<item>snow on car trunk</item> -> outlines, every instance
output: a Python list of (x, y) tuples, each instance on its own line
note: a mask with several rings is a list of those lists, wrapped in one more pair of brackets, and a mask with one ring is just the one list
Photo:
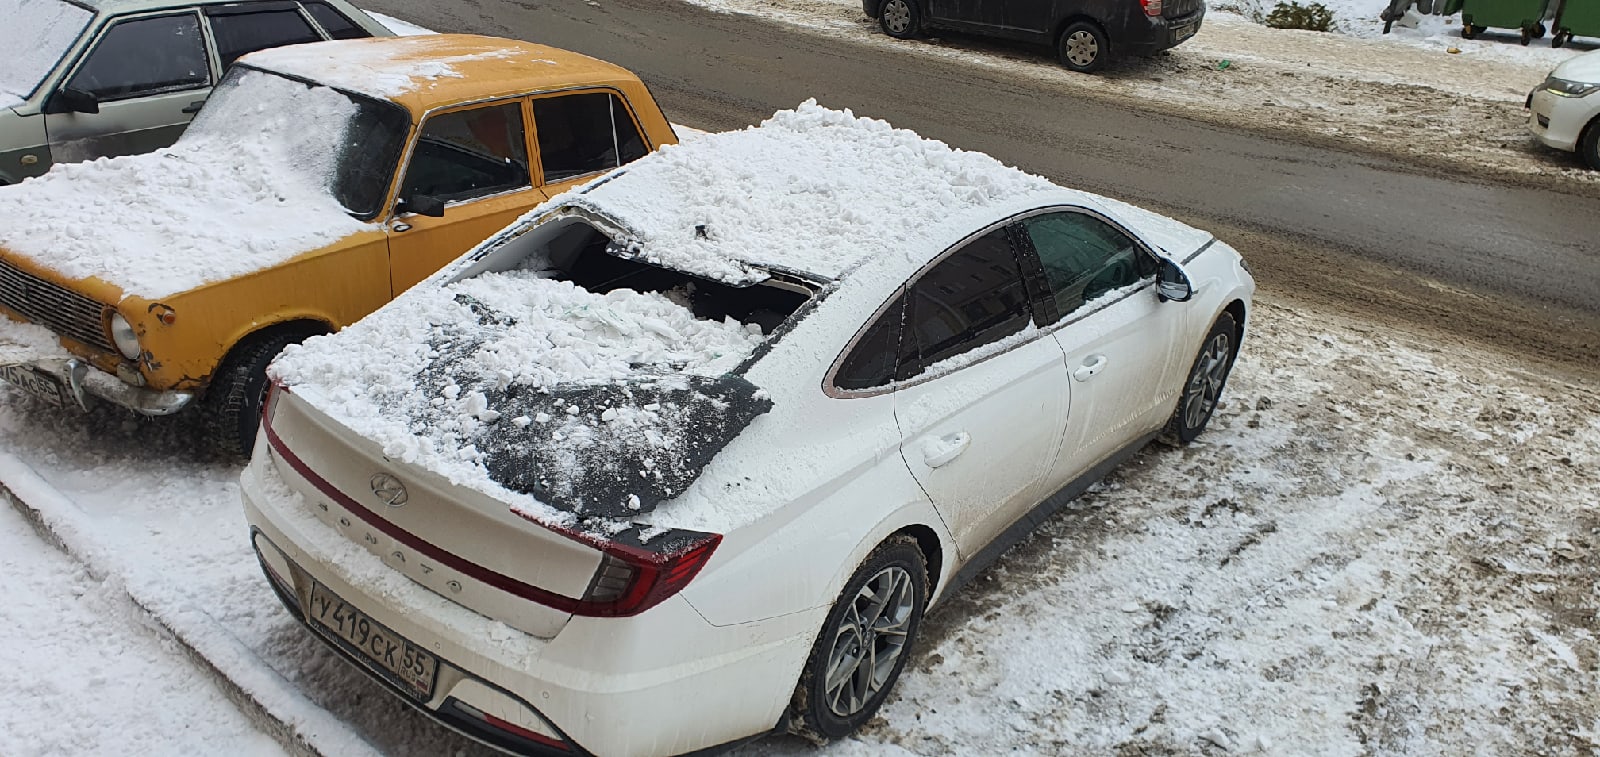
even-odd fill
[(683, 491), (713, 452), (771, 405), (754, 386), (726, 374), (762, 340), (759, 331), (735, 320), (703, 321), (665, 294), (619, 289), (603, 294), (524, 270), (484, 274), (440, 287), (423, 287), (343, 332), (286, 349), (271, 369), (275, 379), (359, 436), (378, 442), (389, 459), (427, 469), (453, 483), (494, 496), (540, 522), (572, 524), (576, 516), (618, 517), (640, 512)]
[(0, 246), (72, 279), (95, 277), (120, 288), (123, 294), (159, 298), (263, 268), (371, 227), (351, 217), (330, 192), (341, 154), (355, 144), (348, 128), (361, 108), (351, 97), (326, 87), (314, 86), (247, 69), (223, 83), (183, 138), (173, 147), (147, 154), (58, 166), (49, 173), (0, 190)]

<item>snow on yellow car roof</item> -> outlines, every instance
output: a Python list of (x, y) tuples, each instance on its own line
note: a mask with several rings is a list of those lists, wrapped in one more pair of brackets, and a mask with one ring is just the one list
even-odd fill
[(635, 81), (637, 77), (621, 67), (570, 51), (522, 41), (473, 35), (445, 34), (408, 37), (343, 40), (263, 50), (242, 58), (241, 64), (399, 103), (416, 114), (463, 102), (580, 85), (600, 85)]

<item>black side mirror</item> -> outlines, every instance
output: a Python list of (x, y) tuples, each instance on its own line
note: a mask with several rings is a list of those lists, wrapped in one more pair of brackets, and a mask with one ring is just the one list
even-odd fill
[(1181, 302), (1188, 301), (1193, 295), (1192, 285), (1187, 276), (1179, 266), (1170, 260), (1162, 258), (1157, 276), (1156, 288), (1159, 300)]
[(439, 198), (428, 195), (417, 194), (401, 198), (397, 203), (396, 208), (397, 212), (414, 214), (431, 217), (443, 217), (445, 213), (445, 202)]
[(76, 113), (99, 114), (99, 102), (97, 97), (91, 93), (69, 87), (64, 87), (53, 94), (45, 104), (42, 110), (47, 114), (59, 114)]

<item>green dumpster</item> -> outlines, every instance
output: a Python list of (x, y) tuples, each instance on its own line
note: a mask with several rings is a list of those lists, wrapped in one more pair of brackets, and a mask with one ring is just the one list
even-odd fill
[(1551, 26), (1553, 33), (1551, 41), (1552, 47), (1562, 47), (1575, 36), (1600, 37), (1600, 0), (1563, 0)]
[(1488, 28), (1519, 29), (1521, 44), (1527, 45), (1531, 39), (1543, 37), (1546, 32), (1543, 22), (1550, 0), (1447, 0), (1446, 12), (1453, 10), (1452, 6), (1459, 7), (1462, 23), (1461, 34), (1464, 38), (1472, 39), (1480, 32)]

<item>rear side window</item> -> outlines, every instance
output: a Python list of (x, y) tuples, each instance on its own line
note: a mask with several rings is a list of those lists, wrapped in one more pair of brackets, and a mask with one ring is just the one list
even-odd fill
[(885, 386), (894, 380), (900, 349), (905, 298), (903, 293), (898, 295), (872, 325), (867, 328), (840, 365), (832, 381), (837, 388), (848, 390), (862, 390)]
[(439, 114), (428, 118), (417, 141), (406, 176), (402, 199), (426, 194), (450, 203), (531, 186), (531, 173), (528, 165), (523, 117), (520, 101)]
[(534, 121), (545, 182), (552, 183), (618, 167), (646, 154), (645, 142), (621, 98), (612, 93), (576, 93), (533, 100)]
[(916, 361), (902, 360), (897, 373), (900, 378), (910, 378), (929, 366), (1020, 332), (1029, 322), (1031, 313), (1020, 269), (1011, 243), (1002, 227), (973, 240), (935, 265), (910, 286), (906, 332), (902, 338), (915, 340)]
[(320, 41), (321, 37), (297, 10), (290, 9), (211, 16), (209, 20), (221, 65), (225, 68), (243, 55), (267, 48)]
[(194, 14), (136, 18), (117, 22), (106, 31), (67, 86), (92, 94), (102, 101), (107, 101), (207, 86), (210, 82), (210, 70), (198, 21)]
[(332, 6), (325, 3), (304, 3), (304, 7), (316, 22), (327, 34), (330, 39), (338, 40), (371, 37), (369, 33)]

